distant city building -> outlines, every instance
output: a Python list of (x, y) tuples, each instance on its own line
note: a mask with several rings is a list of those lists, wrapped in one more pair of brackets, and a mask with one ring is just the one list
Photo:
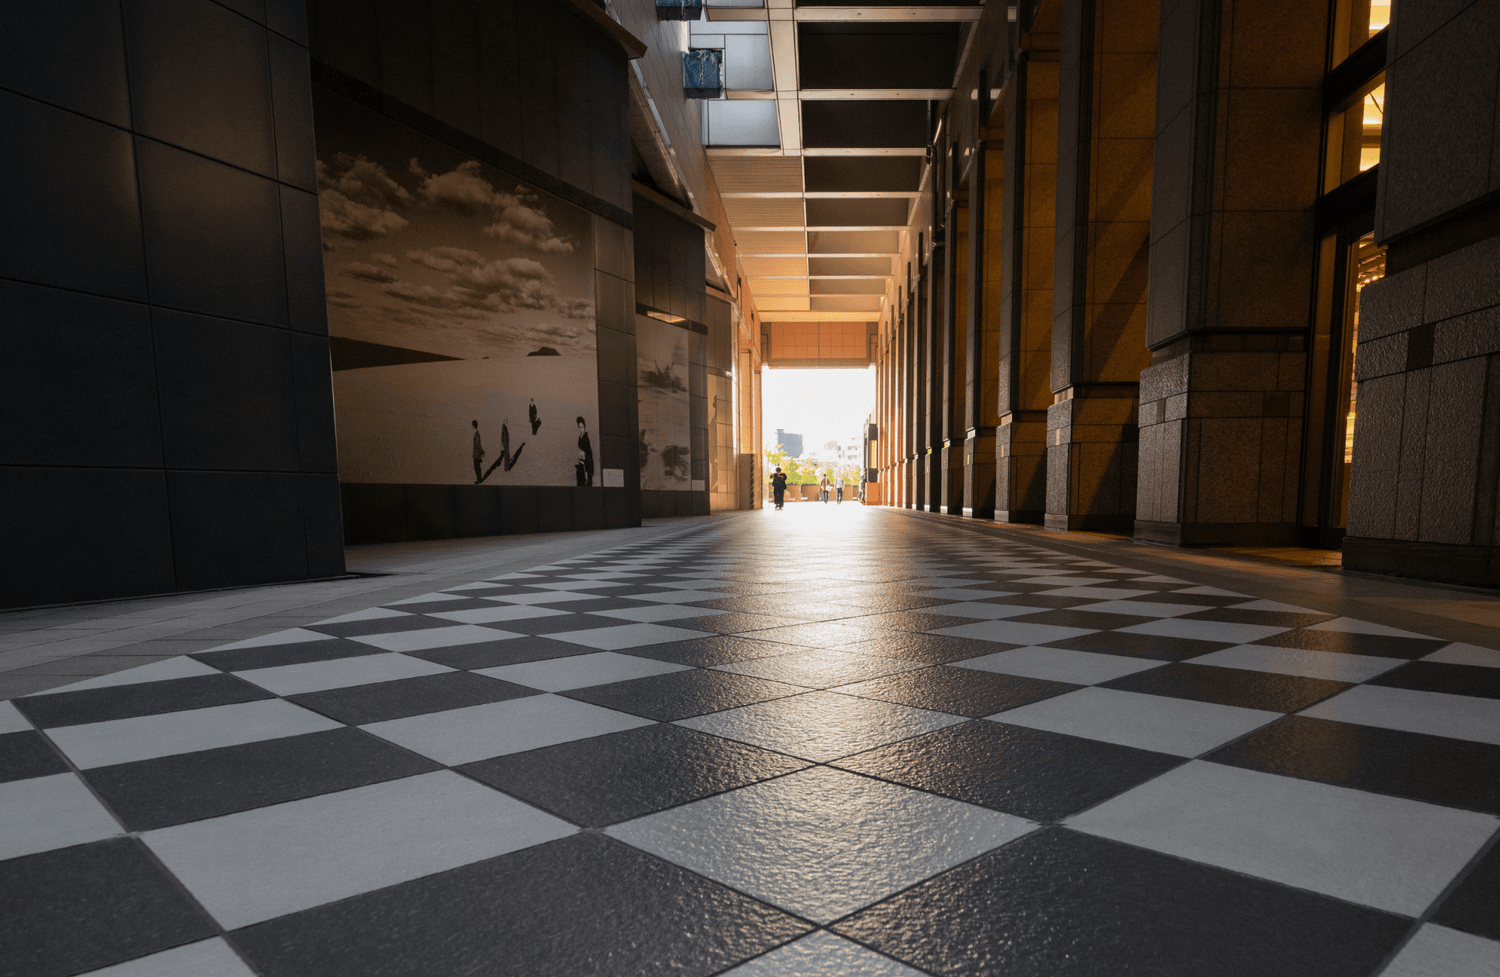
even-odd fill
[(804, 453), (804, 440), (802, 434), (790, 433), (778, 428), (775, 432), (774, 444), (778, 444), (793, 458), (800, 458)]

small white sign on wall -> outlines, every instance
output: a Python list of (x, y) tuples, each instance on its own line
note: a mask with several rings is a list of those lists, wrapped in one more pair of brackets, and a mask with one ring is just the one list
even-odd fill
[(705, 480), (699, 479), (692, 479), (690, 483), (690, 491), (706, 491), (706, 484)]
[(624, 469), (616, 469), (606, 468), (602, 470), (602, 487), (624, 487)]

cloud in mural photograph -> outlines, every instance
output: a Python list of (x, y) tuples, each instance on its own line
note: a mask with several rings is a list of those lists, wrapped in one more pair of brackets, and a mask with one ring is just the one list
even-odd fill
[(638, 384), (641, 488), (648, 490), (681, 490), (689, 487), (691, 438), (689, 392), (687, 383), (689, 359), (688, 334), (684, 329), (643, 315), (637, 315)]
[(592, 484), (592, 445), (585, 473), (583, 431), (598, 428), (592, 215), (350, 102), (331, 96), (318, 99), (318, 172), (341, 478), (352, 483), (569, 485)]

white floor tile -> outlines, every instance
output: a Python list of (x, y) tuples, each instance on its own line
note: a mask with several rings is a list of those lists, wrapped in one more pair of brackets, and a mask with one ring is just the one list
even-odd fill
[(1274, 612), (1308, 614), (1324, 614), (1324, 612), (1313, 609), (1271, 600), (1254, 600), (1230, 606), (1237, 610), (1254, 610)]
[(83, 974), (78, 977), (254, 977), (254, 974), (222, 939), (216, 938), (179, 947), (145, 957)]
[(64, 774), (0, 783), (0, 860), (13, 858), (105, 839), (122, 833), (123, 829), (75, 774)]
[(582, 601), (589, 601), (605, 599), (602, 595), (564, 590), (547, 590), (547, 591), (527, 593), (516, 593), (488, 598), (498, 603), (523, 606)]
[(673, 620), (683, 620), (721, 615), (727, 612), (718, 609), (702, 608), (684, 605), (669, 604), (592, 612), (596, 616), (639, 622), (655, 622)]
[(911, 596), (937, 599), (963, 601), (979, 601), (996, 597), (1015, 596), (1015, 592), (1010, 591), (973, 588), (952, 587), (916, 592)]
[(205, 649), (208, 653), (222, 651), (316, 641), (335, 640), (333, 636), (300, 628), (292, 628)]
[[(606, 829), (609, 835), (816, 922), (826, 923), (1034, 830), (1035, 825), (1016, 817), (829, 768), (815, 768), (733, 791)], [(840, 974), (868, 973), (859, 967)]]
[(1167, 618), (1190, 614), (1209, 609), (1201, 606), (1117, 599), (1073, 607), (1068, 610), (1116, 615)]
[(592, 570), (563, 574), (562, 576), (568, 579), (579, 580), (620, 580), (638, 578), (646, 574), (616, 570)]
[(1462, 643), (1453, 643), (1437, 650), (1423, 659), (1427, 661), (1475, 666), (1500, 668), (1500, 651)]
[(10, 701), (0, 701), (0, 734), (26, 731), (33, 728), (32, 724), (28, 721)]
[(485, 579), (492, 581), (525, 581), (541, 579), (546, 579), (543, 575), (523, 572), (510, 572)]
[(539, 695), (366, 725), (363, 729), (444, 764), (454, 765), (654, 724), (645, 719), (553, 695)]
[(1419, 917), (1500, 825), (1496, 817), (1196, 760), (1066, 821), (1071, 828), (1404, 915)]
[(824, 762), (966, 721), (961, 717), (824, 691), (817, 691), (678, 721), (678, 725), (814, 761)]
[(398, 680), (453, 671), (447, 666), (396, 653), (375, 655), (249, 670), (233, 673), (240, 677), (278, 695), (284, 696)]
[(403, 652), (457, 646), (520, 637), (517, 633), (475, 625), (456, 625), (454, 626), (385, 634), (366, 635), (352, 638), (353, 640), (389, 651)]
[(481, 624), (561, 615), (567, 612), (546, 608), (526, 605), (498, 604), (493, 607), (488, 607), (446, 612), (431, 612), (428, 616), (440, 619), (469, 624)]
[(417, 604), (444, 602), (469, 599), (466, 595), (437, 592), (433, 592), (401, 600), (389, 602), (383, 606), (392, 607)]
[(1102, 688), (1087, 688), (998, 713), (986, 718), (995, 721), (1185, 757), (1197, 756), (1283, 717), (1280, 713)]
[(1036, 645), (1096, 633), (1091, 629), (998, 620), (991, 620), (937, 630), (939, 634), (971, 638), (1022, 645)]
[[(1049, 585), (1060, 587), (1069, 587), (1092, 586), (1116, 583), (1114, 578), (1105, 577), (1073, 576), (1060, 573), (1056, 574), (1047, 573), (1025, 578), (1017, 579), (1010, 582), (1022, 584)], [(1051, 595), (1052, 590), (1042, 592)]]
[(1500, 745), (1500, 700), (1478, 697), (1374, 686), (1356, 686), (1303, 711), (1301, 715), (1317, 718)]
[(565, 580), (567, 581), (539, 582), (529, 583), (525, 586), (538, 590), (559, 590), (573, 592), (585, 591), (595, 589), (612, 587), (617, 585), (606, 581), (591, 581)]
[(704, 632), (649, 623), (634, 624), (572, 632), (552, 633), (548, 637), (602, 650), (617, 650), (700, 638), (704, 637)]
[(63, 692), (130, 685), (172, 679), (193, 677), (205, 675), (220, 674), (219, 670), (185, 656), (168, 659), (51, 689), (39, 694), (52, 694)]
[[(1048, 596), (1056, 596), (1072, 598), (1091, 598), (1105, 601), (1112, 600), (1123, 600), (1129, 598), (1149, 595), (1156, 591), (1134, 589), (1112, 586), (1076, 586), (1074, 587), (1063, 587), (1040, 592)], [(1189, 610), (1202, 608), (1189, 608)]]
[(1431, 923), (1422, 926), (1379, 977), (1497, 977), (1500, 973), (1500, 943)]
[(1083, 685), (1092, 685), (1164, 665), (1161, 661), (1056, 648), (1024, 647), (951, 663), (955, 667)]
[(1257, 645), (1242, 645), (1214, 652), (1189, 660), (1194, 664), (1215, 666), (1349, 682), (1362, 682), (1404, 664), (1404, 660)]
[(556, 839), (577, 831), (572, 825), (450, 771), (441, 771), (143, 833), (142, 839), (225, 929), (236, 928)]
[(1030, 606), (1009, 604), (992, 604), (970, 601), (931, 606), (914, 609), (916, 613), (929, 613), (947, 616), (994, 620), (1001, 620), (1024, 615), (1042, 613), (1047, 609)]
[(447, 588), (449, 593), (461, 593), (465, 596), (484, 596), (484, 594), (472, 595), (465, 592), (476, 591), (481, 591), (489, 593), (512, 589), (514, 585), (501, 583), (495, 581), (488, 580), (467, 583)]
[(340, 728), (342, 724), (277, 698), (53, 729), (47, 735), (80, 768), (85, 769)]
[[(1210, 596), (1239, 597), (1250, 600), (1252, 596), (1238, 592), (1207, 586), (1193, 586), (1173, 592), (1188, 594), (1193, 594)], [(1162, 578), (1160, 579), (1186, 584), (1188, 581), (1171, 578)]]
[(410, 616), (409, 612), (395, 610), (383, 607), (373, 607), (363, 610), (354, 612), (315, 622), (313, 626), (343, 623), (348, 623), (399, 617)]
[(480, 674), (550, 692), (556, 692), (686, 670), (692, 667), (609, 652), (589, 654), (475, 670)]
[(1133, 633), (1240, 644), (1247, 643), (1290, 630), (1286, 627), (1196, 620), (1165, 619), (1116, 629), (1123, 633)]
[(1400, 637), (1424, 639), (1433, 640), (1431, 636), (1346, 617), (1340, 617), (1309, 626), (1308, 630), (1336, 631), (1334, 632)]

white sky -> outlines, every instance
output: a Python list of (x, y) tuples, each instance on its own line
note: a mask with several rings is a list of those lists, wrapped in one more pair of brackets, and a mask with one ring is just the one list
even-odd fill
[(827, 441), (834, 440), (843, 441), (861, 436), (861, 426), (873, 408), (875, 392), (875, 372), (871, 369), (778, 369), (764, 368), (762, 381), (763, 435), (767, 447), (774, 445), (776, 428), (803, 435), (805, 452), (820, 452)]

